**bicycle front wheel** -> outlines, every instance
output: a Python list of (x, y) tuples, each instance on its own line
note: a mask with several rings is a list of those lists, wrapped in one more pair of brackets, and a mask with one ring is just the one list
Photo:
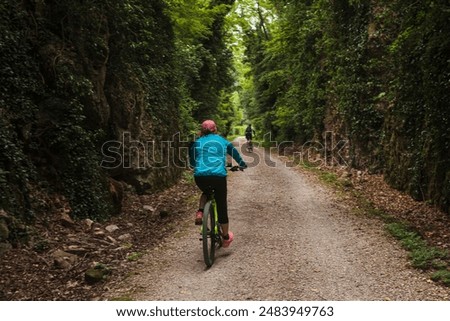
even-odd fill
[(215, 248), (215, 223), (213, 203), (210, 201), (208, 201), (204, 208), (202, 227), (203, 254), (205, 263), (208, 267), (212, 266), (214, 262)]

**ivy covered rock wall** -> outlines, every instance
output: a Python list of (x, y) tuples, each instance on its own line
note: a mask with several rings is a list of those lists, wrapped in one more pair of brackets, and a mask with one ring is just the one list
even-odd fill
[(337, 0), (333, 1), (271, 1), (267, 8), (277, 13), (277, 18), (269, 25), (270, 37), (258, 27), (246, 38), (254, 80), (253, 100), (248, 100), (248, 111), (261, 131), (273, 133), (278, 140), (293, 140), (300, 144), (313, 140), (323, 143), (332, 132), (335, 141), (348, 140), (346, 162), (351, 166), (385, 174), (386, 180), (395, 187), (408, 192), (416, 199), (429, 201), (450, 212), (450, 69), (448, 57), (450, 50), (450, 8), (447, 0), (430, 0), (411, 2), (396, 0)]
[[(383, 139), (386, 174), (387, 179), (393, 186), (407, 191), (417, 199), (431, 201), (442, 206), (446, 210), (450, 212), (450, 66), (448, 53), (450, 49), (450, 5), (444, 1), (421, 1), (408, 6), (400, 1), (395, 1), (386, 5), (386, 10), (391, 16), (389, 20), (391, 28), (386, 33), (391, 40), (386, 55), (390, 62), (391, 73), (386, 77), (391, 80), (384, 99), (388, 105), (383, 131)], [(381, 17), (377, 17), (380, 26)]]
[(63, 194), (70, 205), (72, 217), (104, 218), (120, 210), (120, 200), (117, 195), (121, 186), (116, 180), (123, 181), (135, 187), (138, 192), (158, 190), (176, 181), (180, 174), (180, 169), (172, 163), (168, 167), (159, 160), (170, 152), (170, 145), (161, 143), (173, 140), (173, 136), (179, 129), (178, 100), (176, 92), (177, 80), (174, 76), (174, 37), (171, 24), (162, 1), (110, 1), (102, 0), (91, 2), (66, 0), (60, 1), (10, 1), (0, 2), (0, 77), (2, 84), (0, 95), (0, 206), (9, 213), (27, 219), (32, 219), (37, 212), (50, 211), (42, 195)]

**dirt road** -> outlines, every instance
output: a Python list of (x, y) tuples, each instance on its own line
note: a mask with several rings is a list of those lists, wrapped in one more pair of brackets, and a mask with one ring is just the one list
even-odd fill
[[(142, 258), (142, 263), (132, 276), (105, 294), (105, 299), (124, 297), (135, 300), (328, 300), (450, 300), (450, 290), (435, 284), (419, 271), (410, 267), (406, 253), (385, 231), (382, 224), (376, 220), (358, 216), (341, 205), (331, 191), (314, 183), (298, 169), (286, 167), (280, 159), (273, 157), (270, 165), (262, 161), (243, 172), (229, 174), (229, 206), (230, 228), (235, 234), (235, 240), (229, 248), (218, 250), (215, 264), (209, 269), (205, 268), (199, 236), (199, 228), (193, 225), (193, 214), (180, 224), (179, 232)], [(244, 157), (250, 162), (257, 156), (261, 161), (264, 157), (262, 149), (256, 149), (254, 155)]]

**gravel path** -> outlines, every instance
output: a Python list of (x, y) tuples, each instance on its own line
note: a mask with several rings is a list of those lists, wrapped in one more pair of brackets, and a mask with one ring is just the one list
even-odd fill
[[(228, 249), (220, 249), (216, 255), (216, 262), (210, 269), (206, 269), (202, 257), (201, 243), (198, 238), (199, 228), (193, 225), (193, 215), (180, 223), (179, 232), (143, 257), (138, 269), (127, 279), (104, 295), (106, 300), (125, 296), (134, 300), (274, 300), (328, 301), (347, 300), (450, 300), (450, 289), (435, 284), (424, 274), (410, 266), (406, 253), (384, 230), (382, 223), (350, 212), (329, 190), (314, 183), (297, 169), (286, 167), (281, 160), (273, 157), (273, 167), (262, 163), (243, 172), (231, 173), (228, 179), (230, 228), (235, 234), (235, 240)], [(263, 159), (262, 149), (256, 149), (254, 154), (244, 157), (250, 162), (257, 157)]]

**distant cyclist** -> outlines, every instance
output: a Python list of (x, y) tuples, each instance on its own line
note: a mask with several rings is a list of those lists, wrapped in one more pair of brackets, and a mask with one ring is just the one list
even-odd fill
[(255, 131), (252, 129), (251, 124), (249, 124), (246, 129), (245, 132), (245, 136), (247, 140), (248, 143), (251, 143), (253, 136), (254, 134), (255, 136)]
[(211, 186), (214, 190), (214, 195), (216, 200), (218, 213), (218, 220), (222, 227), (223, 239), (222, 247), (228, 247), (233, 240), (233, 234), (229, 229), (229, 223), (227, 209), (227, 185), (226, 154), (231, 155), (241, 168), (246, 168), (247, 166), (234, 146), (228, 140), (217, 134), (217, 128), (215, 122), (211, 120), (207, 120), (202, 123), (200, 136), (192, 145), (189, 151), (190, 155), (190, 164), (194, 169), (194, 178), (197, 185), (203, 193), (200, 199), (199, 206), (195, 219), (195, 225), (202, 225), (203, 210), (207, 199), (207, 194)]
[(252, 140), (253, 136), (255, 133), (255, 132), (252, 128), (250, 123), (245, 130), (245, 135), (247, 142), (246, 148), (248, 152), (253, 152), (253, 145)]

